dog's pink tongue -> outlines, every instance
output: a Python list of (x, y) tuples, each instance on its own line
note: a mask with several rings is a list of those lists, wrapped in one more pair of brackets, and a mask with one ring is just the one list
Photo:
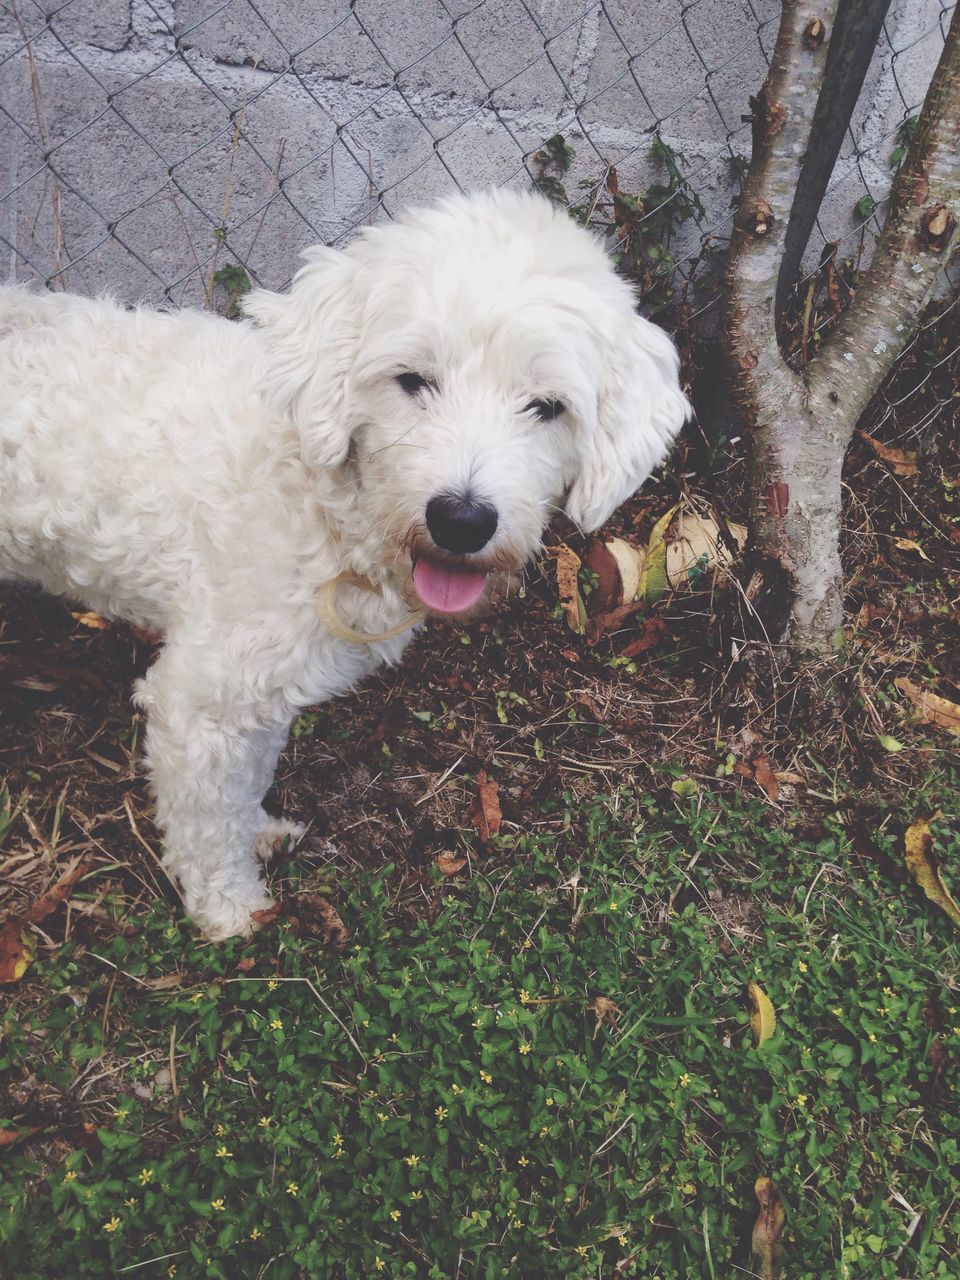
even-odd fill
[(469, 609), (481, 596), (486, 578), (486, 573), (459, 569), (424, 559), (419, 559), (414, 566), (413, 573), (414, 586), (421, 602), (430, 609), (440, 613), (457, 613)]

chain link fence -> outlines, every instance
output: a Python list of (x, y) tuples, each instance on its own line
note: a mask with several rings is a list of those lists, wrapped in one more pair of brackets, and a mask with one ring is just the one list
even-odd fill
[[(341, 243), (358, 226), (451, 190), (490, 185), (539, 186), (595, 224), (629, 232), (620, 249), (652, 312), (680, 297), (688, 321), (715, 312), (719, 260), (731, 227), (732, 205), (749, 152), (748, 98), (763, 82), (781, 11), (775, 0), (344, 0), (3, 0), (0, 4), (0, 234), (9, 278), (163, 304), (201, 304), (227, 309), (248, 280), (282, 288), (308, 243)], [(943, 45), (953, 6), (942, 0), (894, 0), (825, 201), (800, 288), (834, 296), (869, 255), (896, 165)], [(814, 306), (810, 342), (831, 308)]]

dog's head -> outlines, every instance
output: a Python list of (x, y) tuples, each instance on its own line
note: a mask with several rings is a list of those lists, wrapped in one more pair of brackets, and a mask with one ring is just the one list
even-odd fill
[(500, 192), (451, 199), (434, 208), (414, 211), (392, 224), (368, 228), (344, 251), (311, 249), (287, 296), (255, 291), (245, 308), (263, 329), (268, 345), (270, 390), (276, 408), (293, 414), (307, 464), (316, 469), (339, 468), (356, 497), (360, 536), (372, 561), (415, 591), (422, 604), (434, 612), (461, 613), (480, 599), (489, 573), (517, 571), (538, 549), (545, 525), (561, 509), (587, 532), (599, 527), (663, 459), (689, 411), (678, 381), (678, 357), (666, 333), (636, 314), (631, 288), (616, 276), (598, 241), (541, 197)]

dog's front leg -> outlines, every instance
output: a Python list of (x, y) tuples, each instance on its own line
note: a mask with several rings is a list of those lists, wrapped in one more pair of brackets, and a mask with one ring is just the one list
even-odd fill
[(209, 939), (221, 940), (237, 934), (249, 935), (257, 923), (250, 916), (273, 905), (254, 852), (266, 818), (261, 805), (289, 730), (289, 718), (279, 711), (265, 722), (262, 705), (256, 709), (240, 690), (228, 685), (212, 690), (185, 655), (168, 646), (140, 686), (139, 701), (147, 711), (146, 758), (156, 797), (157, 821), (164, 837), (163, 864), (180, 885), (186, 911)]

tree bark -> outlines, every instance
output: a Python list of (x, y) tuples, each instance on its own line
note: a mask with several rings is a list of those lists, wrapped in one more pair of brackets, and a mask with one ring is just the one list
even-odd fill
[[(869, 60), (867, 37), (881, 22), (887, 0), (786, 0), (769, 76), (753, 105), (753, 155), (736, 216), (728, 269), (726, 338), (736, 397), (751, 446), (751, 545), (761, 572), (777, 580), (789, 606), (767, 631), (769, 640), (788, 643), (797, 653), (829, 654), (842, 643), (843, 584), (839, 549), (842, 462), (859, 418), (913, 335), (943, 267), (956, 249), (960, 191), (960, 19), (955, 15), (907, 157), (892, 192), (888, 214), (869, 272), (836, 329), (829, 335), (803, 374), (795, 373), (783, 359), (777, 327), (832, 166), (810, 156), (814, 144), (830, 153), (847, 122), (825, 115), (824, 102), (850, 111), (857, 95), (850, 85), (826, 87), (827, 74), (863, 77)], [(850, 45), (830, 49), (831, 33)], [(816, 188), (797, 192), (805, 180)]]

